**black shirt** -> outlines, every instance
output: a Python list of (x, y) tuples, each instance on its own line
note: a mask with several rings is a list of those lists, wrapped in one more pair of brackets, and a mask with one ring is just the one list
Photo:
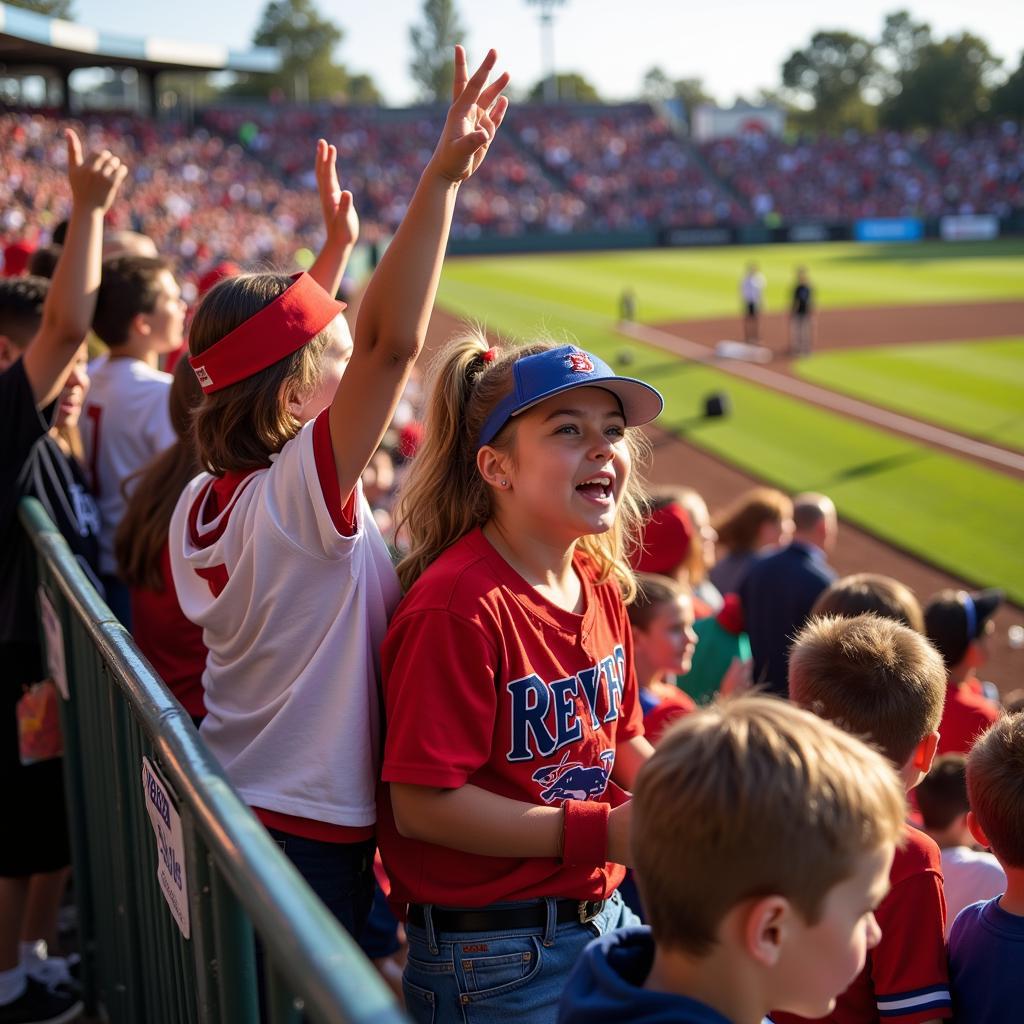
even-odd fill
[(810, 310), (812, 292), (809, 285), (802, 283), (797, 285), (794, 289), (792, 311), (796, 315), (807, 315)]
[(17, 517), (18, 503), (26, 494), (38, 498), (84, 568), (93, 575), (98, 558), (99, 514), (88, 490), (85, 475), (75, 459), (69, 458), (47, 433), (55, 406), (38, 411), (21, 358), (0, 376), (0, 644), (38, 644), (35, 586), (35, 552)]

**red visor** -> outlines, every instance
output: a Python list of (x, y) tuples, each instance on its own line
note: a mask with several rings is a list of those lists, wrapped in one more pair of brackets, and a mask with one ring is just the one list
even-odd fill
[(291, 285), (276, 299), (203, 352), (188, 359), (205, 394), (215, 392), (254, 375), (296, 351), (319, 334), (347, 305), (334, 299), (311, 277), (305, 272), (293, 275)]

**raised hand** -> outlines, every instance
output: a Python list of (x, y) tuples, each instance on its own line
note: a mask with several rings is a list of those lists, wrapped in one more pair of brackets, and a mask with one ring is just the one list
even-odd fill
[(453, 101), (431, 163), (443, 177), (453, 182), (461, 182), (471, 176), (483, 161), (507, 110), (508, 100), (501, 94), (510, 79), (508, 73), (503, 73), (488, 85), (487, 79), (497, 60), (497, 52), (491, 49), (472, 77), (468, 77), (465, 49), (456, 45), (453, 90)]
[(75, 205), (98, 209), (105, 214), (112, 204), (118, 190), (128, 173), (128, 167), (107, 149), (84, 156), (81, 142), (74, 130), (66, 129), (65, 134), (67, 145), (68, 167), (68, 177)]
[(359, 221), (351, 191), (341, 189), (336, 169), (337, 151), (335, 145), (330, 145), (323, 139), (319, 139), (317, 145), (315, 160), (315, 174), (328, 242), (341, 247), (350, 247), (357, 241), (359, 234)]

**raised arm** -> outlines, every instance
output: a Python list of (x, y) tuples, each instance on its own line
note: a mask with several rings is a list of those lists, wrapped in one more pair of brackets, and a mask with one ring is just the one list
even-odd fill
[(500, 95), (509, 78), (504, 73), (488, 85), (486, 80), (498, 57), (492, 49), (474, 75), (468, 79), (463, 47), (456, 47), (454, 99), (433, 156), (425, 169), (404, 218), (372, 278), (362, 300), (355, 331), (353, 354), (330, 408), (330, 430), (342, 501), (346, 501), (386, 430), (425, 338), (446, 248), (458, 188), (481, 164), (506, 111), (508, 101)]
[(326, 233), (325, 243), (308, 273), (332, 296), (336, 295), (349, 259), (359, 235), (359, 220), (350, 191), (341, 189), (336, 168), (337, 148), (320, 138), (317, 144), (315, 160), (315, 172)]
[(66, 239), (45, 301), (41, 326), (24, 354), (24, 368), (38, 406), (43, 407), (56, 399), (78, 350), (90, 329), (100, 280), (103, 219), (127, 173), (127, 167), (107, 150), (83, 157), (81, 144), (74, 131), (67, 129), (66, 134), (68, 154), (68, 176), (73, 198)]

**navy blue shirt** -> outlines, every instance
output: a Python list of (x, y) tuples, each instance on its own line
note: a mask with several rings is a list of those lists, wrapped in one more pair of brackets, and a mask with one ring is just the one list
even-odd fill
[(823, 551), (812, 545), (794, 541), (786, 547), (756, 559), (744, 576), (739, 589), (746, 631), (750, 640), (753, 662), (754, 682), (777, 695), (788, 696), (788, 657), (793, 638), (806, 622), (817, 598), (836, 577), (836, 572), (827, 564)]
[(975, 903), (965, 908), (957, 917), (950, 931), (949, 942), (950, 985), (954, 1010), (954, 1021), (961, 1024), (1018, 1024), (1023, 1018), (1021, 979), (1024, 974), (1024, 916), (1008, 913), (999, 904), (1001, 896), (991, 900)]
[(610, 932), (590, 942), (569, 976), (559, 1009), (558, 1024), (620, 1024), (626, 1020), (634, 1024), (732, 1024), (729, 1020), (705, 1004), (685, 996), (647, 990), (642, 987), (653, 965), (655, 947), (651, 929), (647, 927), (631, 927)]

